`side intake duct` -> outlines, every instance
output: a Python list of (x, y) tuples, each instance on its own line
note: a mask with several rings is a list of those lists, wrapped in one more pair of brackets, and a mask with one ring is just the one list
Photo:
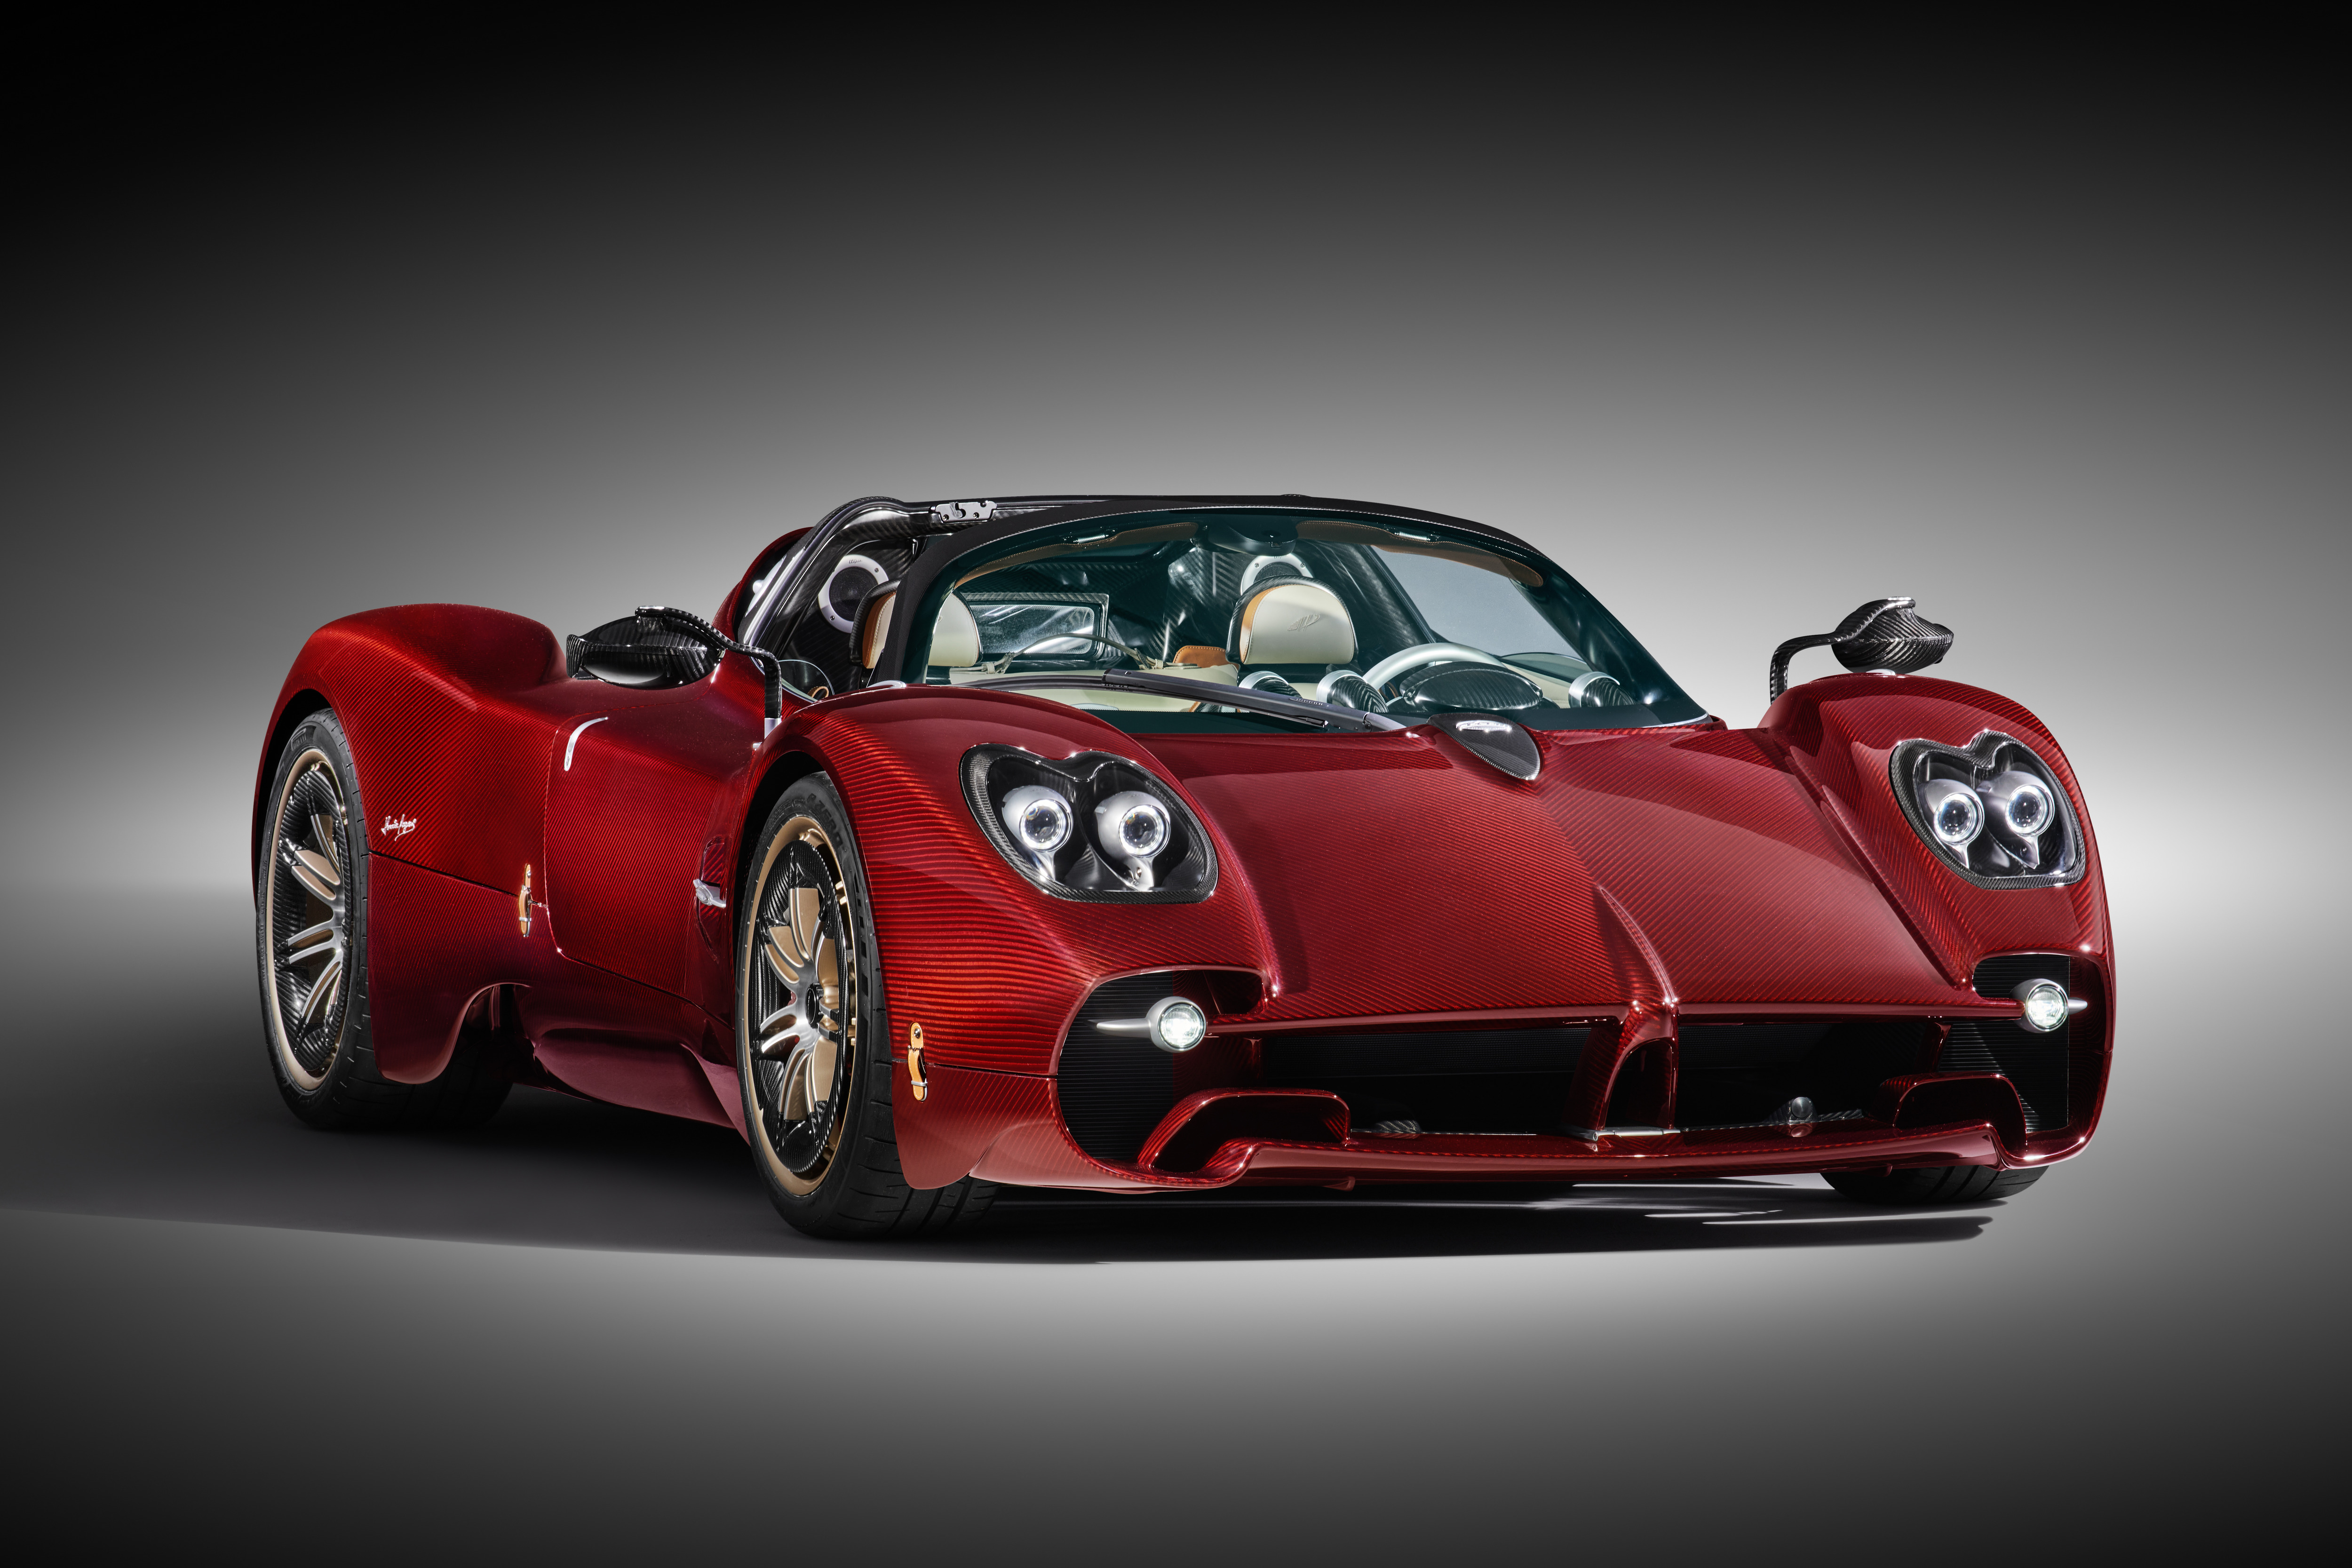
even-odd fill
[(1117, 1163), (1133, 1163), (1146, 1141), (1176, 1102), (1174, 1058), (1141, 1036), (1101, 1031), (1097, 1023), (1141, 1017), (1154, 1002), (1171, 994), (1171, 975), (1163, 973), (1114, 979), (1097, 989), (1080, 1008), (1066, 1039), (1057, 1073), (1056, 1093), (1064, 1121), (1076, 1144), (1093, 1158)]
[[(1965, 1020), (1954, 1024), (1936, 1067), (1941, 1071), (1996, 1072), (2009, 1079), (2024, 1107), (2026, 1131), (2030, 1133), (2054, 1130), (2067, 1124), (2071, 1021), (2044, 1035), (2007, 1020)], [(2073, 964), (2064, 953), (2020, 953), (1989, 956), (1976, 967), (1972, 988), (1990, 1000), (2008, 1000), (2021, 983), (2049, 978), (2072, 992)]]

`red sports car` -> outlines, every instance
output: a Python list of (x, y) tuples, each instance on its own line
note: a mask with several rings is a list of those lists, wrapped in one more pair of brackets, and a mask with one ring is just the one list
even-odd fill
[[(257, 933), (267, 1049), (287, 1104), (318, 1127), (470, 1124), (521, 1082), (735, 1128), (783, 1217), (811, 1234), (870, 1237), (971, 1220), (1003, 1184), (1128, 1192), (1268, 1184), (1517, 1182), (1817, 1171), (1856, 1199), (1921, 1204), (2011, 1194), (2085, 1146), (2100, 1110), (2114, 1030), (2114, 966), (2098, 857), (2075, 776), (2043, 725), (2004, 697), (1923, 676), (1951, 636), (1895, 598), (1774, 653), (1771, 708), (1752, 731), (1709, 717), (1573, 578), (1525, 542), (1491, 527), (1400, 507), (1286, 496), (854, 502), (762, 549), (709, 619), (653, 606), (561, 643), (544, 626), (488, 608), (413, 605), (340, 619), (307, 642), (270, 717), (254, 804)], [(1781, 689), (1793, 655), (1824, 643), (1851, 671)]]

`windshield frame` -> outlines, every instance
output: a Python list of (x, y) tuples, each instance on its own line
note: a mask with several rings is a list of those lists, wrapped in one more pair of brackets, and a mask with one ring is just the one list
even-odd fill
[(1589, 727), (1650, 729), (1693, 724), (1710, 716), (1672, 679), (1647, 648), (1566, 570), (1521, 539), (1486, 524), (1408, 508), (1291, 495), (1273, 497), (1118, 497), (1072, 502), (1061, 498), (1010, 499), (994, 518), (930, 534), (898, 584), (899, 599), (871, 677), (922, 686), (926, 671), (913, 667), (915, 629), (930, 627), (945, 597), (976, 566), (1020, 553), (1020, 544), (1088, 543), (1128, 531), (1127, 520), (1195, 521), (1215, 513), (1268, 515), (1300, 521), (1359, 521), (1385, 530), (1405, 531), (1432, 545), (1454, 544), (1516, 564), (1540, 577), (1575, 626), (1572, 642), (1589, 649), (1597, 666), (1609, 668), (1643, 706), (1626, 711), (1627, 723)]

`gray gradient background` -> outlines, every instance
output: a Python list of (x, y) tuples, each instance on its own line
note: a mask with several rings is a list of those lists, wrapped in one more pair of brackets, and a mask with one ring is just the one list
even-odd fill
[[(1433, 38), (1410, 65), (1250, 38), (1194, 58), (1058, 72), (893, 39), (828, 57), (788, 41), (502, 40), (380, 29), (341, 39), (122, 28), (33, 39), (9, 289), (5, 507), (14, 658), (0, 768), (0, 1227), (11, 1514), (88, 1545), (227, 1541), (262, 1556), (328, 1542), (359, 1558), (529, 1550), (595, 1560), (723, 1543), (783, 1558), (1450, 1560), (1511, 1552), (1921, 1557), (2260, 1540), (2317, 1501), (2343, 1393), (2345, 1033), (2331, 998), (2347, 942), (2347, 240), (2339, 39), (2284, 14), (2142, 36)], [(1017, 1209), (950, 1247), (824, 1247), (781, 1227), (729, 1134), (529, 1093), (467, 1138), (333, 1138), (301, 1131), (275, 1102), (257, 1036), (244, 850), (256, 751), (283, 668), (316, 625), (378, 604), (469, 600), (578, 630), (643, 601), (710, 608), (757, 545), (845, 498), (1097, 489), (1310, 492), (1397, 500), (1513, 528), (1566, 561), (1716, 713), (1753, 722), (1772, 645), (1894, 592), (1958, 629), (1948, 673), (2023, 700), (2063, 739), (2092, 803), (2115, 910), (2123, 1021), (2105, 1127), (2091, 1152), (2014, 1203), (1895, 1217), (1843, 1205), (1817, 1181), (1586, 1189), (1534, 1203)]]

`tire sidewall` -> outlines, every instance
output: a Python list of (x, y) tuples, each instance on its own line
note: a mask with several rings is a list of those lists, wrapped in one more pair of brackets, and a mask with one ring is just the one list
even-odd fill
[[(841, 799), (825, 775), (819, 773), (788, 785), (757, 834), (738, 893), (735, 994), (736, 1058), (744, 1123), (755, 1166), (774, 1205), (786, 1220), (804, 1231), (831, 1232), (857, 1173), (873, 1159), (876, 1141), (890, 1139), (890, 1039), (870, 901), (863, 864)], [(805, 1194), (794, 1193), (778, 1182), (765, 1149), (752, 1069), (749, 967), (761, 870), (776, 837), (786, 825), (801, 816), (813, 819), (830, 841), (848, 894), (843, 915), (857, 975), (856, 1046), (852, 1055), (852, 1079), (839, 1142), (816, 1188)]]
[[(289, 1108), (303, 1121), (320, 1125), (336, 1122), (338, 1093), (356, 1071), (366, 1047), (369, 1016), (366, 954), (369, 874), (368, 822), (347, 738), (332, 710), (322, 710), (299, 722), (281, 749), (266, 799), (266, 817), (256, 866), (256, 944), (265, 1048), (272, 1078)], [(276, 975), (269, 920), (269, 889), (283, 797), (293, 762), (314, 748), (327, 756), (344, 795), (350, 855), (344, 1012), (333, 1055), (319, 1086), (307, 1089), (288, 1074), (281, 1054), (274, 1000)]]

